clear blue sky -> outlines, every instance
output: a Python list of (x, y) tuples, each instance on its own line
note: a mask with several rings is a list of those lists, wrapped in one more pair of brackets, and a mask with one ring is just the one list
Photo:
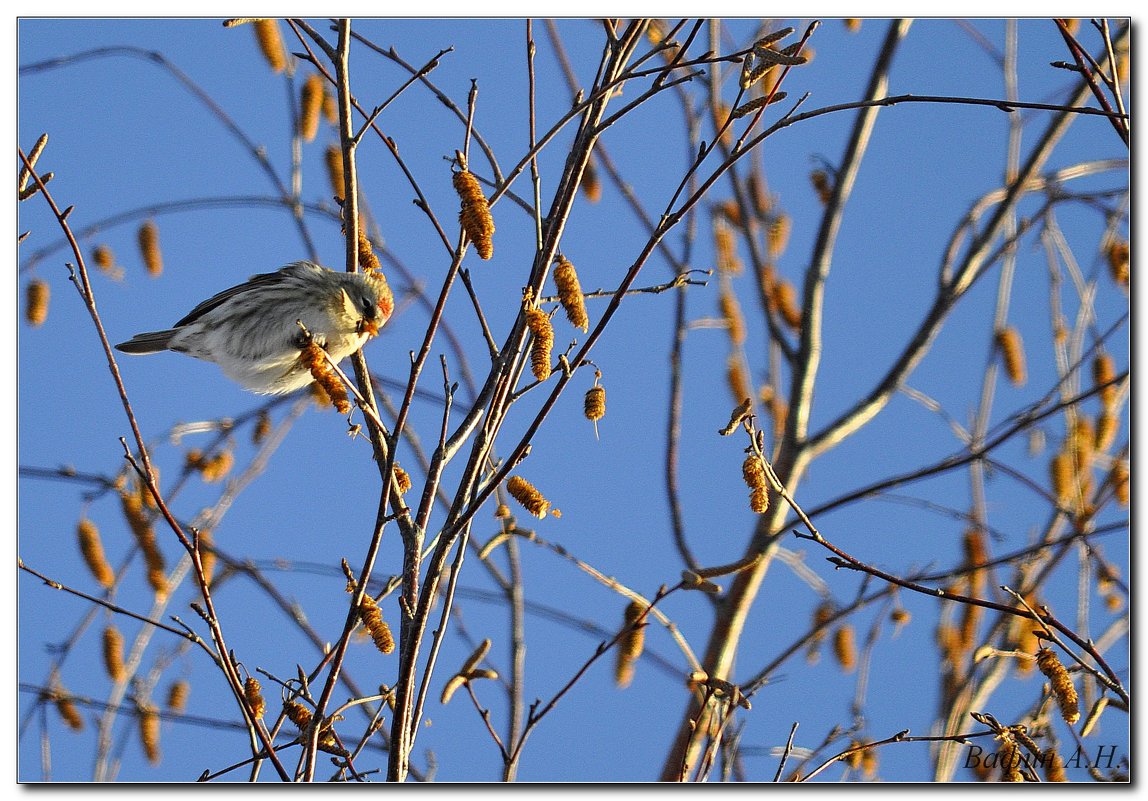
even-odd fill
[[(77, 230), (153, 204), (190, 201), (187, 207), (156, 212), (166, 269), (159, 279), (145, 274), (136, 243), (137, 215), (82, 238), (81, 246), (110, 245), (125, 273), (120, 281), (93, 274), (97, 304), (112, 342), (169, 325), (212, 293), (307, 255), (290, 214), (263, 201), (277, 193), (253, 156), (204, 104), (144, 54), (155, 51), (195, 82), (266, 155), (282, 181), (290, 181), (291, 122), (286, 79), (269, 71), (248, 26), (225, 30), (218, 20), (25, 20), (17, 31), (20, 66), (103, 48), (124, 49), (19, 78), (18, 139), (25, 151), (45, 131), (51, 139), (39, 166), (56, 174), (49, 187)], [(825, 349), (810, 427), (826, 424), (873, 384), (924, 316), (947, 241), (973, 200), (1001, 184), (1009, 116), (991, 108), (907, 103), (881, 112), (840, 232), (825, 302)], [(647, 596), (679, 575), (662, 480), (673, 300), (665, 293), (628, 298), (593, 355), (609, 395), (598, 441), (580, 409), (591, 372), (572, 383), (521, 469), (564, 513), (536, 524), (537, 533)], [(221, 549), (259, 564), (327, 640), (336, 639), (346, 604), (337, 560), (361, 561), (374, 515), (377, 477), (365, 441), (349, 439), (339, 415), (311, 408), (299, 419), (265, 471), (239, 496), (214, 534)], [(39, 198), (20, 204), (19, 293), (33, 275), (52, 285), (46, 325), (19, 329), (19, 464), (109, 475), (120, 469), (127, 423), (85, 310), (67, 280), (61, 234)], [(533, 735), (521, 768), (522, 781), (648, 780), (656, 777), (684, 701), (682, 656), (663, 630), (649, 632), (649, 649), (673, 664), (676, 674), (644, 659), (629, 690), (613, 689), (611, 656), (595, 667)], [(476, 123), (506, 171), (521, 158), (527, 143), (524, 22), (507, 20), (364, 20), (354, 29), (418, 66), (450, 46), (431, 79), (462, 107), (472, 78), (479, 83)], [(743, 442), (715, 437), (732, 405), (724, 377), (728, 340), (718, 328), (697, 327), (687, 340), (681, 474), (686, 530), (700, 561), (711, 565), (739, 558), (753, 523), (740, 479)], [(211, 433), (171, 438), (172, 426), (248, 414), (264, 401), (229, 383), (214, 366), (174, 354), (118, 359), (138, 418), (165, 478), (178, 476), (186, 449), (211, 442)], [(945, 421), (902, 394), (865, 430), (815, 463), (797, 495), (807, 508), (906, 469), (930, 463), (962, 447)], [(756, 698), (741, 741), (762, 753), (744, 760), (749, 778), (769, 781), (792, 722), (800, 722), (796, 744), (815, 748), (834, 723), (848, 724), (858, 674), (842, 675), (827, 652), (815, 667), (798, 654)], [(897, 54), (888, 93), (1004, 97), (999, 67), (985, 48), (1003, 48), (1004, 21), (920, 20)], [(885, 626), (871, 665), (864, 733), (875, 740), (905, 729), (927, 734), (937, 705), (936, 603), (903, 593), (914, 622), (892, 641)], [(896, 574), (954, 563), (964, 525), (947, 515), (891, 499), (854, 504), (816, 521), (828, 539)], [(767, 141), (762, 154), (771, 189), (793, 220), (793, 235), (777, 269), (799, 283), (822, 210), (807, 178), (820, 159), (838, 161), (854, 117), (847, 111), (790, 127)], [(967, 426), (988, 358), (999, 265), (966, 297), (909, 383)], [(385, 148), (369, 136), (360, 151), (360, 177), (386, 245), (433, 296), (450, 259)], [(676, 99), (667, 92), (611, 129), (602, 141), (652, 215), (660, 213), (685, 168), (688, 152)], [(462, 142), (462, 126), (427, 91), (412, 86), (380, 118), (452, 238), (457, 207), (447, 159)], [(28, 564), (72, 586), (95, 592), (73, 540), (88, 486), (25, 477), (19, 480), (19, 554)], [(615, 287), (645, 240), (617, 190), (608, 185), (597, 205), (580, 200), (561, 244), (588, 290)], [(262, 593), (238, 577), (216, 597), (230, 644), (244, 662), (286, 678), (317, 653)], [(816, 57), (786, 79), (791, 102), (808, 91), (805, 110), (858, 99), (887, 23), (867, 19), (857, 34), (828, 19), (810, 41)], [(1021, 246), (1009, 318), (1029, 343), (1027, 387), (997, 386), (993, 423), (1041, 397), (1055, 383), (1044, 251), (1030, 236)], [(149, 768), (127, 718), (114, 730), (122, 781), (191, 780), (246, 753), (245, 735), (169, 721), (163, 725), (163, 764)], [(496, 206), (495, 259), (466, 258), (496, 340), (504, 339), (533, 255), (533, 220), (507, 200)], [(414, 755), (418, 767), (435, 751), (439, 780), (496, 780), (498, 753), (467, 698), (459, 696), (446, 708), (432, 700)], [(780, 562), (770, 569), (737, 661), (738, 679), (752, 674), (804, 631), (818, 599), (811, 587)], [(545, 548), (521, 544), (527, 598), (612, 630), (621, 622), (621, 599)], [(43, 684), (55, 644), (70, 638), (90, 605), (21, 576), (19, 681)], [(551, 697), (601, 638), (534, 614), (528, 618), (527, 699)], [(439, 666), (449, 672), (483, 636), (494, 639), (493, 664), (507, 667), (506, 611), (477, 596), (493, 587), (472, 557), (462, 576), (461, 619), (470, 640), (450, 632)], [(1020, 24), (1019, 99), (1059, 103), (1072, 76), (1047, 64), (1069, 58), (1051, 20)], [(987, 488), (995, 554), (1021, 548), (1048, 520), (1048, 503), (1012, 478), (995, 474)], [(1076, 208), (1058, 219), (1087, 279), (1096, 279), (1099, 329), (1107, 329), (1127, 308), (1098, 254), (1102, 215)], [(400, 302), (400, 312), (365, 352), (375, 372), (401, 382), (428, 320), (424, 307)], [(190, 713), (223, 720), (239, 719), (222, 681), (201, 653), (176, 655), (155, 695), (181, 675), (192, 682)], [(1109, 124), (1099, 116), (1077, 119), (1047, 167), (1128, 155)], [(99, 659), (100, 612), (64, 665), (61, 680), (73, 692), (105, 700), (109, 685)], [(83, 734), (73, 734), (51, 719), (53, 779), (91, 780), (95, 712)], [(570, 97), (542, 22), (536, 24), (539, 129), (569, 109)], [(384, 58), (356, 46), (351, 59), (353, 91), (369, 106), (392, 94), (406, 75)], [(559, 31), (581, 82), (591, 81), (603, 34), (591, 20), (563, 20)], [(479, 382), (485, 374), (483, 341), (464, 289), (456, 287), (446, 314)], [(703, 651), (712, 615), (706, 598), (681, 593), (664, 606), (696, 651)], [(315, 142), (303, 144), (302, 199), (331, 206), (321, 153), (335, 135), (325, 124)], [(132, 541), (113, 497), (88, 506), (114, 564), (125, 558)], [(955, 472), (899, 493), (964, 511), (970, 504), (968, 474)], [(862, 587), (857, 574), (833, 571), (815, 545), (786, 540), (844, 604)], [(883, 748), (881, 777), (893, 780), (928, 779), (927, 746)], [(1040, 484), (1063, 433), (1062, 418), (1045, 424), (1049, 451), (1029, 459), (1021, 438), (1000, 457)], [(1026, 711), (1038, 697), (1038, 678), (1006, 682), (985, 709), (1003, 720)], [(341, 269), (344, 249), (337, 222), (318, 211), (306, 218), (321, 261)], [(364, 688), (393, 680), (395, 661), (359, 644), (347, 665)], [(748, 274), (736, 280), (748, 320), (752, 364), (764, 368), (764, 329)], [(1075, 620), (1076, 556), (1055, 572), (1046, 601)], [(192, 481), (177, 499), (177, 514), (189, 519), (216, 502), (224, 485)], [(19, 741), (19, 778), (40, 779), (38, 720)], [(572, 128), (540, 158), (544, 204), (555, 186)], [(442, 411), (434, 399), (415, 402), (412, 426), (431, 449)], [(146, 614), (151, 596), (136, 565), (116, 602)], [(536, 392), (509, 421), (500, 449), (509, 451), (542, 398)], [(715, 315), (717, 281), (688, 294), (691, 319)], [(1098, 739), (1126, 753), (1129, 739), (1119, 713), (1108, 713)], [(1105, 555), (1129, 575), (1124, 535), (1099, 538)], [(713, 267), (707, 216), (702, 216), (693, 267)], [(479, 689), (501, 733), (507, 709), (494, 684)], [(375, 577), (398, 571), (397, 535), (390, 532)], [(161, 632), (144, 654), (144, 673), (177, 644)], [(1027, 111), (1022, 153), (1044, 129), (1048, 112)], [(1107, 343), (1121, 370), (1129, 364), (1126, 326)], [(854, 617), (859, 640), (888, 608), (877, 604)], [(237, 473), (256, 453), (245, 428), (236, 434)], [(166, 612), (197, 623), (185, 585)], [(747, 43), (754, 21), (734, 21), (724, 50)], [(440, 396), (439, 341), (421, 388)], [(638, 285), (668, 281), (669, 265), (655, 256)], [(1099, 636), (1113, 619), (1093, 597), (1090, 636)], [(1120, 186), (1120, 171), (1073, 184), (1073, 190)], [(497, 530), (490, 509), (480, 513), (474, 537), (484, 542)], [(1108, 653), (1112, 664), (1127, 677), (1126, 640)], [(394, 268), (387, 271), (402, 302), (411, 286)], [(1073, 325), (1079, 301), (1067, 285), (1064, 312)], [(162, 544), (172, 564), (179, 547), (169, 536)], [(559, 323), (558, 348), (576, 333)], [(530, 198), (528, 173), (513, 188)], [(1098, 523), (1121, 519), (1122, 510), (1108, 510)], [(118, 620), (130, 642), (137, 624)], [(35, 696), (20, 694), (21, 718)]]

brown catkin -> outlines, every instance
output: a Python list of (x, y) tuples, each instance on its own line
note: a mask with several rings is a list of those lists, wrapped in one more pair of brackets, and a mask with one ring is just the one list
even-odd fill
[(39, 327), (46, 321), (48, 312), (50, 293), (50, 286), (43, 280), (34, 278), (27, 283), (26, 292), (25, 319), (31, 327)]
[(283, 707), (284, 713), (296, 726), (301, 732), (305, 731), (310, 725), (312, 719), (312, 715), (311, 711), (301, 704), (295, 701), (285, 701)]
[(341, 148), (333, 143), (326, 148), (324, 158), (330, 185), (334, 197), (342, 198), (345, 191), (343, 158)]
[(268, 411), (264, 410), (259, 413), (252, 431), (252, 444), (257, 445), (261, 444), (271, 432), (272, 428), (272, 423), (270, 415)]
[(114, 682), (120, 682), (126, 677), (126, 671), (123, 659), (123, 636), (114, 625), (110, 625), (104, 628), (102, 639), (102, 652), (105, 669), (110, 679)]
[(715, 224), (723, 219), (734, 226), (740, 226), (742, 222), (741, 210), (736, 198), (730, 198), (716, 205), (714, 210), (716, 215), (721, 215), (715, 218)]
[(321, 388), (336, 410), (341, 414), (346, 414), (350, 412), (351, 406), (347, 392), (342, 382), (329, 365), (320, 347), (311, 341), (302, 351), (300, 358), (302, 364), (308, 368), (317, 385)]
[[(1040, 642), (1036, 635), (1038, 631), (1043, 631), (1042, 625), (1026, 618), (1016, 618), (1013, 624), (1014, 627), (1010, 633), (1010, 638), (1015, 645), (1015, 650), (1027, 653), (1035, 653), (1040, 647)], [(1035, 660), (1025, 659), (1018, 659), (1015, 663), (1015, 669), (1018, 674), (1026, 675), (1031, 672), (1035, 664)], [(1028, 595), (1025, 599), (1029, 606), (1036, 608), (1041, 604), (1034, 595)]]
[(725, 323), (731, 342), (735, 347), (743, 344), (746, 338), (746, 330), (744, 318), (738, 301), (728, 282), (724, 281), (719, 294), (719, 310), (722, 318)]
[(381, 264), (363, 227), (359, 227), (358, 232), (358, 262), (361, 269), (365, 272), (376, 272), (381, 271)]
[(768, 481), (765, 469), (761, 459), (754, 453), (749, 453), (743, 463), (742, 470), (743, 480), (751, 490), (750, 497), (750, 509), (757, 514), (762, 514), (768, 511), (769, 501)]
[(876, 777), (879, 767), (879, 762), (878, 749), (875, 747), (869, 747), (862, 752), (861, 765), (862, 773), (865, 778), (872, 779)]
[(139, 247), (143, 258), (146, 270), (150, 276), (157, 277), (163, 273), (163, 261), (159, 243), (159, 234), (158, 227), (153, 220), (147, 220), (140, 227), (137, 234)]
[(121, 492), (121, 503), (124, 515), (135, 537), (144, 557), (147, 579), (154, 592), (161, 597), (165, 595), (167, 590), (163, 555), (156, 542), (153, 528), (143, 508), (139, 493)]
[(1027, 379), (1025, 356), (1021, 336), (1015, 327), (1010, 326), (996, 331), (995, 337), (997, 345), (1000, 350), (1006, 374), (1013, 385), (1019, 387), (1024, 385)]
[(1128, 508), (1130, 502), (1129, 485), (1129, 470), (1127, 462), (1122, 459), (1119, 459), (1114, 462), (1106, 480), (1108, 484), (1112, 487), (1115, 497), (1122, 507)]
[(772, 209), (772, 200), (765, 188), (764, 181), (756, 170), (747, 177), (747, 188), (754, 214), (761, 220), (767, 219)]
[(775, 437), (780, 437), (785, 430), (788, 414), (788, 406), (786, 401), (778, 395), (774, 395), (770, 400), (770, 409)]
[(944, 660), (954, 666), (959, 663), (965, 651), (960, 633), (956, 627), (948, 624), (940, 624), (935, 631), (935, 639)]
[(168, 590), (166, 576), (162, 564), (152, 560), (147, 552), (144, 557), (149, 557), (146, 565), (147, 581), (155, 593), (157, 598), (160, 599), (167, 597)]
[(734, 401), (739, 403), (753, 396), (753, 391), (741, 359), (735, 354), (731, 354), (727, 360), (727, 369), (726, 373), (727, 383)]
[(467, 236), (474, 244), (481, 259), (488, 260), (493, 256), (493, 245), (492, 238), (495, 228), (488, 202), (476, 177), (466, 169), (453, 174), (452, 179), (453, 185), (461, 200), (461, 207), (459, 217), (461, 225)]
[[(155, 500), (144, 478), (136, 476), (136, 490), (143, 507), (150, 510), (155, 510), (158, 508)], [(153, 472), (155, 476), (157, 487), (159, 486), (159, 481), (160, 473), (158, 467), (153, 467)]]
[(98, 528), (91, 520), (84, 518), (79, 523), (77, 527), (77, 537), (81, 554), (86, 565), (99, 585), (107, 589), (111, 588), (115, 580), (114, 571), (107, 560), (103, 548)]
[(1050, 474), (1054, 498), (1058, 506), (1067, 507), (1074, 496), (1073, 485), (1073, 462), (1071, 453), (1066, 450), (1062, 450), (1055, 455), (1050, 464)]
[(586, 393), (584, 400), (584, 414), (587, 419), (595, 423), (604, 417), (606, 408), (606, 395), (604, 387), (600, 385), (593, 385)]
[(824, 170), (819, 169), (813, 171), (810, 175), (810, 181), (820, 201), (823, 205), (828, 203), (832, 196), (833, 188), (828, 173)]
[(960, 624), (958, 632), (960, 651), (965, 652), (971, 651), (976, 641), (977, 630), (983, 611), (982, 607), (972, 604), (965, 604), (962, 609)]
[(401, 496), (410, 490), (412, 486), (412, 481), (410, 475), (401, 467), (396, 463), (393, 468), (393, 472), (398, 491)]
[(140, 706), (138, 720), (140, 737), (146, 758), (151, 765), (157, 765), (161, 761), (160, 742), (160, 718), (156, 709), (150, 705)]
[(624, 628), (632, 627), (624, 634), (618, 643), (615, 670), (615, 683), (618, 688), (625, 688), (631, 683), (634, 672), (634, 667), (644, 648), (644, 636), (645, 632), (644, 623), (640, 625), (634, 625), (646, 610), (646, 605), (638, 601), (632, 601), (626, 608), (624, 612)]
[[(976, 527), (971, 527), (965, 531), (962, 541), (965, 563), (969, 567), (981, 568), (988, 560), (983, 531)], [(984, 571), (979, 569), (969, 574), (970, 595), (979, 596), (983, 588), (985, 577)]]
[(277, 19), (259, 19), (252, 22), (260, 49), (272, 71), (278, 73), (283, 71), (287, 65), (285, 48), (281, 37)]
[(574, 327), (586, 332), (589, 325), (584, 296), (577, 273), (573, 264), (563, 257), (559, 256), (554, 271), (554, 279), (557, 287), (559, 300), (569, 321)]
[(54, 694), (54, 702), (58, 712), (68, 727), (74, 731), (82, 731), (85, 726), (84, 720), (73, 700), (65, 694), (64, 690), (57, 690)]
[(770, 257), (773, 261), (780, 257), (785, 250), (789, 240), (791, 225), (791, 219), (787, 214), (781, 213), (773, 218), (770, 222), (767, 229), (767, 246)]
[(1091, 468), (1094, 454), (1094, 446), (1096, 439), (1095, 432), (1090, 418), (1082, 414), (1078, 414), (1072, 425), (1069, 440), (1069, 444), (1073, 458), (1073, 466), (1077, 474), (1077, 478), (1083, 486), (1087, 481), (1087, 477)]
[(219, 451), (213, 456), (202, 463), (200, 470), (203, 480), (208, 483), (214, 483), (223, 479), (230, 471), (234, 462), (234, 457), (232, 452), (228, 447)]
[(324, 97), (324, 87), (325, 81), (319, 73), (310, 73), (301, 88), (299, 134), (306, 143), (314, 140), (318, 132)]
[(183, 712), (186, 707), (187, 701), (190, 691), (190, 683), (185, 679), (178, 679), (169, 686), (166, 702), (168, 709), (173, 712)]
[(853, 770), (858, 770), (861, 766), (864, 750), (860, 742), (855, 740), (850, 742), (849, 748), (851, 751), (845, 758), (845, 762), (848, 767)]
[(762, 488), (768, 486), (768, 480), (766, 472), (761, 459), (756, 453), (749, 453), (743, 462), (742, 471), (743, 479), (748, 487), (752, 489)]
[(862, 22), (861, 18), (845, 18), (843, 21), (845, 27), (848, 32), (855, 33), (860, 30)]
[(856, 651), (853, 627), (849, 624), (845, 624), (836, 629), (834, 634), (833, 649), (837, 663), (844, 672), (848, 673), (854, 670), (856, 663)]
[(358, 606), (358, 614), (364, 626), (370, 634), (378, 650), (385, 655), (393, 652), (395, 643), (389, 626), (383, 618), (381, 611), (373, 597), (366, 593)]
[(826, 626), (837, 611), (832, 601), (825, 600), (815, 608), (812, 621), (812, 633), (808, 640), (806, 659), (811, 664), (818, 660), (820, 646), (826, 635)]
[(1130, 274), (1130, 250), (1129, 243), (1124, 240), (1116, 239), (1111, 241), (1105, 250), (1106, 257), (1113, 280), (1122, 285), (1128, 285)]
[(253, 715), (257, 719), (262, 719), (265, 709), (265, 701), (261, 693), (261, 685), (257, 679), (249, 676), (245, 681), (243, 687), (244, 697)]
[(722, 130), (723, 126), (726, 126), (720, 137), (721, 143), (727, 147), (733, 144), (733, 125), (726, 125), (730, 117), (731, 110), (729, 105), (723, 102), (719, 101), (715, 104), (711, 104), (711, 110), (716, 137), (718, 131)]
[(1113, 383), (1116, 375), (1114, 359), (1109, 353), (1099, 353), (1094, 359), (1092, 366), (1093, 381), (1096, 386), (1102, 386), (1099, 397), (1104, 411), (1110, 413), (1115, 407), (1118, 394), (1117, 384)]
[(95, 264), (101, 271), (108, 272), (112, 271), (115, 265), (114, 254), (108, 245), (100, 244), (95, 247), (92, 252), (92, 259)]
[(1003, 732), (997, 737), (1001, 742), (1001, 746), (998, 751), (998, 758), (1001, 769), (1001, 782), (1024, 782), (1024, 777), (1020, 768), (1022, 757), (1016, 739), (1008, 732)]
[(520, 476), (513, 476), (508, 479), (506, 486), (508, 493), (532, 514), (540, 519), (545, 517), (550, 507), (550, 502), (529, 482)]
[(339, 111), (337, 97), (331, 93), (325, 81), (323, 87), (323, 94), (321, 108), (323, 117), (332, 125), (337, 125), (339, 121)]
[(720, 273), (732, 275), (740, 274), (743, 270), (743, 266), (737, 254), (737, 249), (734, 231), (725, 220), (715, 216), (712, 223), (716, 264)]
[(1052, 749), (1049, 749), (1044, 752), (1045, 781), (1050, 782), (1059, 783), (1068, 781), (1063, 760), (1057, 751)]
[(588, 201), (592, 203), (598, 203), (601, 197), (601, 183), (595, 162), (592, 158), (586, 165), (581, 184), (581, 188)]
[(911, 620), (911, 613), (902, 607), (896, 607), (890, 614), (890, 621), (896, 626), (900, 627), (908, 624)]
[(1120, 418), (1115, 414), (1111, 413), (1107, 410), (1103, 410), (1097, 420), (1094, 447), (1097, 452), (1106, 452), (1114, 442), (1120, 426)]
[(201, 565), (205, 581), (210, 585), (213, 578), (216, 564), (216, 555), (213, 547), (214, 543), (212, 530), (208, 529), (199, 530), (198, 540)]
[(750, 498), (750, 505), (751, 511), (757, 514), (763, 514), (768, 511), (769, 505), (769, 493), (768, 488), (762, 487), (751, 489)]
[(1037, 665), (1040, 671), (1049, 679), (1052, 691), (1060, 709), (1063, 719), (1070, 725), (1076, 724), (1080, 717), (1078, 696), (1070, 675), (1053, 650), (1049, 648), (1042, 648), (1037, 654)]
[(802, 322), (802, 313), (800, 308), (797, 304), (795, 286), (786, 279), (782, 279), (773, 285), (773, 299), (781, 316), (789, 327), (796, 332), (800, 330)]
[(533, 374), (537, 380), (543, 381), (549, 378), (552, 370), (551, 361), (551, 351), (553, 346), (554, 336), (550, 317), (540, 309), (526, 309), (526, 324), (534, 336), (531, 347), (530, 355)]
[(1029, 736), (1026, 725), (1019, 725), (1010, 726), (1009, 730), (1021, 745), (1032, 754), (1038, 758), (1042, 755), (1042, 751), (1034, 740)]

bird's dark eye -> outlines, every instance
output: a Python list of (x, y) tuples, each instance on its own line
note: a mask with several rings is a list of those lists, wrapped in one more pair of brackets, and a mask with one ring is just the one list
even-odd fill
[(360, 296), (360, 304), (363, 311), (366, 316), (373, 318), (377, 311), (375, 304), (368, 296)]

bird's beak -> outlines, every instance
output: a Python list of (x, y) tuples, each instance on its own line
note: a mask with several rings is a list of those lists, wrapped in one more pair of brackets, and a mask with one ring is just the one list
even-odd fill
[(359, 322), (360, 332), (365, 333), (370, 337), (374, 337), (378, 334), (379, 326), (376, 321), (363, 319)]

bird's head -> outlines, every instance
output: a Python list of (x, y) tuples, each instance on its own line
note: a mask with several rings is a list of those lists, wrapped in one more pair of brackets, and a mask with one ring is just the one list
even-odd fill
[(342, 299), (344, 313), (351, 319), (356, 320), (356, 332), (373, 338), (387, 321), (393, 312), (394, 304), (393, 294), (385, 278), (380, 271), (363, 274), (355, 274), (347, 277), (353, 279), (351, 283), (343, 288)]

